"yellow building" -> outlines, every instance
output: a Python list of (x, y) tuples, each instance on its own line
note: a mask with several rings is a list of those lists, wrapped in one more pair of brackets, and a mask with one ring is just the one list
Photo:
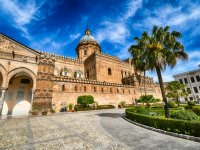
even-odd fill
[(0, 96), (0, 108), (2, 111), (2, 115), (23, 115), (28, 114), (29, 111), (33, 102), (40, 102), (49, 101), (58, 111), (62, 104), (77, 103), (77, 97), (81, 95), (92, 95), (98, 104), (109, 104), (117, 106), (120, 101), (124, 101), (128, 104), (132, 104), (136, 98), (144, 94), (144, 80), (146, 80), (146, 85), (147, 93), (153, 95), (159, 99), (161, 96), (159, 88), (154, 84), (153, 79), (148, 77), (144, 78), (141, 74), (135, 72), (131, 64), (130, 58), (123, 61), (116, 57), (103, 53), (99, 44), (91, 34), (90, 30), (87, 29), (84, 36), (80, 40), (76, 49), (77, 58), (75, 59), (48, 53), (38, 51), (30, 48), (10, 38), (3, 34), (0, 34), (0, 87), (1, 91)]

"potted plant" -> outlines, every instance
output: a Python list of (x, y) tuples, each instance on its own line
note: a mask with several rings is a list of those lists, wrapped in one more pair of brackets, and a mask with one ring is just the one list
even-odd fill
[(35, 116), (39, 114), (40, 113), (36, 110), (33, 110), (29, 113), (31, 113), (31, 115)]
[(49, 110), (45, 109), (42, 111), (42, 115), (47, 115), (48, 111)]
[(69, 104), (69, 112), (74, 112), (73, 109), (73, 104)]

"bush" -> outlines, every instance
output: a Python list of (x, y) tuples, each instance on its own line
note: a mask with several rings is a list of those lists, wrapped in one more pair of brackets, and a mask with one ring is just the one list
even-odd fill
[(137, 108), (136, 113), (143, 114), (144, 114), (148, 115), (149, 113), (150, 112), (146, 109), (138, 109)]
[(118, 106), (120, 108), (124, 108), (126, 106), (126, 102), (125, 101), (121, 101)]
[(198, 120), (198, 116), (193, 112), (190, 112), (182, 110), (180, 111), (176, 111), (171, 113), (171, 118), (175, 119), (188, 120)]
[(171, 101), (168, 101), (169, 108), (177, 108), (177, 106), (174, 101), (170, 100)]
[(192, 106), (191, 107), (195, 105), (195, 101), (193, 100), (189, 101), (188, 102), (188, 106)]
[(164, 118), (147, 115), (141, 114), (139, 114), (132, 112), (128, 109), (126, 109), (126, 117), (131, 120), (145, 125), (160, 129), (168, 131), (173, 132), (184, 134), (188, 134), (193, 136), (200, 137), (200, 122), (195, 121), (191, 121), (179, 120), (168, 118)]
[(192, 111), (196, 114), (200, 116), (200, 106), (193, 106), (192, 109)]
[(114, 109), (115, 107), (116, 106), (110, 105), (98, 105), (97, 109)]
[(97, 108), (92, 107), (88, 106), (84, 107), (83, 105), (75, 105), (74, 110), (77, 111), (83, 111), (94, 110), (107, 109), (113, 109), (116, 107), (112, 105), (98, 105)]
[(94, 99), (93, 96), (89, 95), (82, 95), (84, 96), (79, 96), (77, 100), (77, 103), (83, 105), (85, 107), (89, 105), (90, 104), (94, 103)]

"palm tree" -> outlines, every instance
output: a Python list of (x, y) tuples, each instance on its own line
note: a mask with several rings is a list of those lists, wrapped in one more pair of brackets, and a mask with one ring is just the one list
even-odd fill
[[(147, 34), (145, 42), (141, 42), (143, 37), (139, 38), (136, 41), (137, 44), (132, 46), (129, 50), (131, 53), (133, 57), (134, 60), (136, 56), (133, 55), (137, 53), (134, 53), (134, 47), (136, 47), (141, 50), (142, 50), (141, 55), (140, 55), (136, 57), (145, 63), (146, 63), (147, 69), (150, 70), (156, 70), (159, 82), (163, 100), (165, 104), (165, 115), (167, 118), (170, 117), (169, 108), (167, 101), (164, 85), (161, 72), (165, 70), (168, 65), (171, 69), (172, 68), (178, 63), (176, 62), (180, 59), (183, 60), (187, 60), (188, 59), (188, 55), (186, 53), (184, 49), (184, 47), (179, 40), (181, 37), (181, 33), (176, 31), (172, 31), (172, 32), (169, 31), (170, 27), (169, 26), (163, 27), (165, 28), (161, 27), (154, 26), (152, 30), (152, 31), (151, 35), (149, 35), (145, 32), (142, 34)], [(145, 44), (142, 47), (141, 44)]]
[(144, 72), (144, 91), (146, 96), (146, 78), (145, 80), (146, 74), (146, 70), (148, 70), (147, 65), (146, 61), (145, 63), (144, 54), (144, 50), (147, 45), (146, 44), (148, 39), (148, 35), (145, 31), (142, 35), (142, 38), (140, 39), (137, 37), (134, 38), (134, 40), (139, 44), (135, 45), (132, 45), (129, 49), (129, 51), (132, 55), (132, 63), (136, 71), (137, 74), (138, 70), (140, 72)]

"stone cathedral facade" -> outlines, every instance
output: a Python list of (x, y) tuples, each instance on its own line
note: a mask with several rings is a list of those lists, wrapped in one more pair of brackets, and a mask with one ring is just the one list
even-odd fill
[(128, 104), (134, 103), (137, 98), (144, 94), (144, 79), (145, 81), (147, 94), (151, 94), (158, 98), (161, 98), (161, 94), (158, 85), (154, 84), (153, 79), (148, 77), (144, 77), (141, 73), (136, 73), (131, 63), (130, 59), (121, 60), (117, 57), (111, 56), (103, 53), (99, 44), (91, 34), (90, 30), (87, 29), (84, 36), (80, 39), (76, 49), (77, 58), (75, 59), (48, 53), (38, 51), (30, 48), (10, 38), (3, 34), (0, 34), (0, 110), (2, 110), (2, 115), (27, 115), (33, 102), (36, 101), (51, 101), (53, 106), (58, 112), (62, 104), (67, 105), (71, 103), (75, 105), (77, 102), (77, 97), (81, 95), (92, 95), (98, 104), (109, 104), (117, 106), (120, 101), (124, 101)]

